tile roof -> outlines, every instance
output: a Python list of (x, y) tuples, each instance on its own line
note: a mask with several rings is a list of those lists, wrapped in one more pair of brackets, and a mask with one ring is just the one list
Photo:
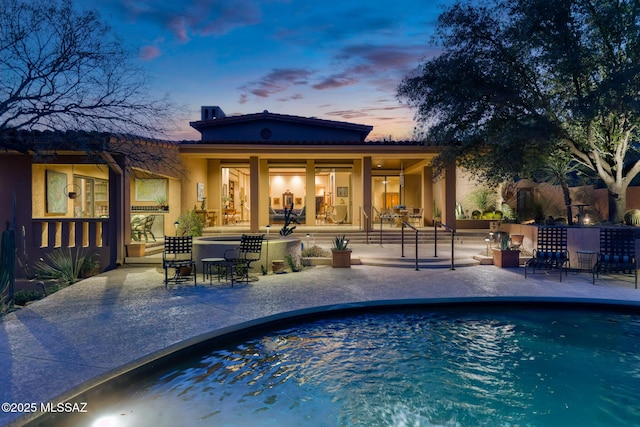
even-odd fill
[(234, 116), (230, 116), (218, 118), (190, 122), (190, 125), (198, 131), (214, 127), (226, 126), (232, 124), (244, 123), (259, 120), (269, 119), (267, 120), (304, 124), (314, 126), (331, 127), (358, 131), (362, 133), (366, 136), (373, 128), (373, 126), (345, 122), (314, 118), (315, 117), (304, 117), (291, 115), (271, 113), (266, 110), (261, 113), (257, 113)]

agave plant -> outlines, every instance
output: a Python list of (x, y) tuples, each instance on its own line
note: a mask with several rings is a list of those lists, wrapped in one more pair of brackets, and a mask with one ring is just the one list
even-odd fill
[(347, 250), (348, 248), (348, 240), (346, 239), (346, 235), (339, 235), (334, 238), (333, 243), (333, 249), (336, 250)]
[(43, 279), (58, 279), (63, 286), (69, 285), (77, 282), (88, 255), (87, 251), (82, 248), (76, 248), (75, 253), (69, 248), (60, 248), (45, 255), (46, 259), (39, 261), (36, 265), (36, 277)]

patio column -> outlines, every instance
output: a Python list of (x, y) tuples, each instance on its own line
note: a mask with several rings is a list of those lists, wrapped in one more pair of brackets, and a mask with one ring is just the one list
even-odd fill
[(364, 217), (365, 222), (362, 226), (362, 229), (371, 231), (373, 222), (372, 214), (372, 158), (369, 156), (365, 156), (362, 161), (361, 188), (362, 208), (368, 217)]
[(446, 167), (445, 172), (443, 214), (443, 222), (447, 225), (455, 228), (456, 222), (455, 212), (456, 198), (456, 167), (454, 162), (450, 162)]
[(222, 225), (223, 211), (224, 206), (222, 200), (221, 163), (219, 159), (209, 159), (207, 162), (207, 177), (205, 186), (208, 206), (212, 209), (217, 211), (214, 225), (217, 226)]
[(260, 201), (258, 195), (260, 192), (260, 173), (261, 171), (259, 158), (256, 156), (252, 156), (249, 158), (250, 168), (250, 199), (249, 203), (250, 209), (250, 231), (254, 233), (259, 232), (260, 226)]
[(425, 220), (429, 220), (432, 224), (433, 214), (433, 202), (434, 198), (433, 191), (433, 171), (432, 167), (428, 166), (423, 168), (422, 173), (422, 197), (423, 219), (421, 225), (425, 225)]
[(267, 159), (259, 159), (258, 163), (259, 169), (257, 174), (258, 178), (258, 185), (254, 186), (252, 180), (251, 193), (251, 199), (259, 201), (255, 213), (253, 210), (253, 203), (251, 206), (252, 211), (251, 216), (258, 218), (258, 226), (263, 227), (270, 223), (269, 216), (269, 196), (270, 198), (269, 189), (269, 168)]
[(315, 225), (316, 212), (315, 199), (315, 161), (312, 159), (308, 159), (306, 165), (306, 179), (305, 183), (306, 187), (305, 201), (304, 205), (306, 210), (305, 211), (306, 218), (305, 219), (305, 225)]

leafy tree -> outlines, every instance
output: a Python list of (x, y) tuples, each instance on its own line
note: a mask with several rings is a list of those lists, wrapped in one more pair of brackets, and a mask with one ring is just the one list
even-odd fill
[(109, 152), (139, 161), (161, 161), (161, 150), (152, 153), (138, 147), (131, 135), (146, 138), (163, 136), (172, 124), (172, 117), (176, 109), (165, 99), (155, 99), (150, 96), (150, 85), (146, 73), (137, 65), (134, 53), (124, 46), (98, 14), (93, 10), (81, 12), (75, 9), (71, 0), (55, 0), (44, 2), (17, 0), (5, 0), (0, 11), (0, 129), (0, 148), (27, 153), (38, 149), (38, 144), (29, 144), (21, 131), (72, 131), (67, 138), (57, 139), (68, 147), (91, 152), (105, 150), (105, 143), (90, 143), (95, 132), (119, 136), (109, 142)]
[(442, 54), (426, 61), (400, 84), (397, 96), (416, 109), (416, 117), (430, 144), (443, 146), (443, 151), (436, 161), (437, 170), (453, 160), (491, 183), (523, 175), (543, 162), (548, 155), (559, 150), (566, 151), (585, 170), (600, 178), (607, 186), (613, 203), (610, 209), (610, 219), (620, 222), (626, 203), (626, 190), (631, 181), (640, 171), (640, 162), (637, 158), (640, 116), (640, 2), (633, 0), (498, 0), (494, 2), (458, 2), (440, 15), (435, 40), (442, 48)]

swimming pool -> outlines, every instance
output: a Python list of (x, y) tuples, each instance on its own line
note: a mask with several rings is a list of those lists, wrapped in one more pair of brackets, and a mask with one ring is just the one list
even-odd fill
[(640, 405), (636, 404), (640, 389), (640, 314), (586, 309), (475, 307), (476, 306), (386, 310), (303, 321), (220, 346), (161, 369), (141, 381), (102, 400), (103, 404), (89, 402), (90, 412), (75, 420), (65, 420), (65, 425), (142, 426), (211, 425), (247, 426), (294, 425), (329, 426), (617, 426), (640, 425)]

